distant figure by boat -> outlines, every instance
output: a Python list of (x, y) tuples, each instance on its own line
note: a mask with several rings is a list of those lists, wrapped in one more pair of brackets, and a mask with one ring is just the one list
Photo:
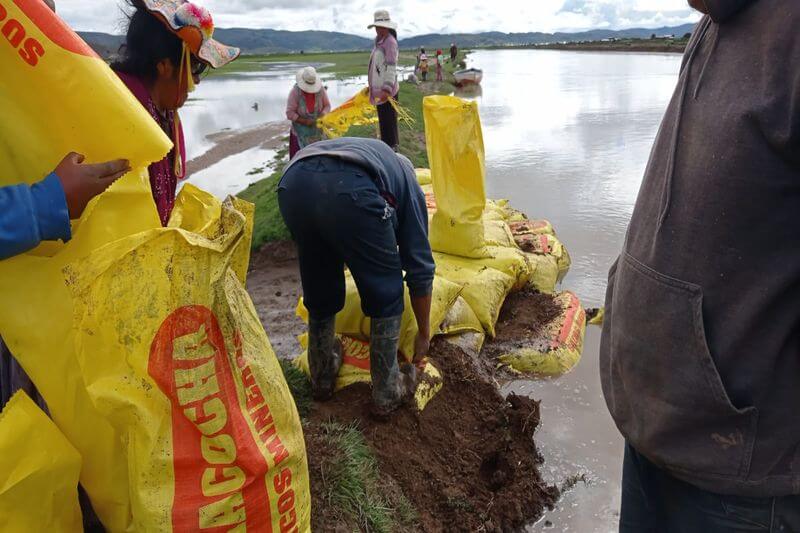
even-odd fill
[(458, 55), (458, 48), (456, 44), (455, 43), (451, 43), (450, 52), (450, 59), (453, 64), (456, 60)]

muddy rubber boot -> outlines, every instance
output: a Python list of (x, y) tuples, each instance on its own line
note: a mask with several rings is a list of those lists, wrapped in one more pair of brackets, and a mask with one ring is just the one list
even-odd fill
[(401, 321), (401, 315), (392, 318), (372, 319), (370, 331), (370, 364), (372, 384), (373, 404), (372, 414), (380, 417), (384, 417), (396, 410), (412, 398), (416, 387), (416, 368), (410, 364), (404, 364), (401, 370), (397, 360), (397, 354)]
[(311, 377), (312, 394), (314, 399), (318, 401), (328, 401), (333, 395), (337, 377), (343, 361), (341, 344), (335, 336), (335, 316), (320, 320), (309, 318), (309, 329), (308, 358)]

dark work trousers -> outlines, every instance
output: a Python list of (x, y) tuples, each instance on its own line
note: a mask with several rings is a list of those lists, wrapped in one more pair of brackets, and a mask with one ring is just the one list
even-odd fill
[(621, 533), (686, 533), (783, 532), (787, 533), (800, 532), (800, 495), (775, 498), (756, 498), (719, 495), (702, 490), (673, 477), (640, 454), (631, 445), (626, 444), (623, 469), (622, 492), (622, 504), (619, 529)]
[[(399, 145), (399, 133), (397, 112), (390, 102), (388, 101), (376, 106), (378, 114), (381, 140), (382, 140), (396, 151)], [(395, 101), (398, 101), (398, 95), (394, 96)]]
[(402, 314), (404, 307), (403, 274), (393, 224), (393, 210), (380, 194), (373, 180), (361, 167), (338, 159), (322, 156), (303, 160), (290, 167), (282, 179), (278, 194), (280, 211), (297, 246), (304, 301), (311, 317), (320, 320), (336, 314), (343, 308), (345, 300), (344, 265), (348, 266), (357, 286), (364, 315), (373, 318), (386, 318)]

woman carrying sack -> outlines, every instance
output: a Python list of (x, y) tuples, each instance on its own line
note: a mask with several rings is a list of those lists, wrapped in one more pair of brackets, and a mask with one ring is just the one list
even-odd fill
[(301, 149), (324, 138), (322, 132), (317, 126), (317, 121), (331, 111), (331, 106), (328, 96), (321, 79), (313, 67), (308, 66), (301, 69), (296, 75), (296, 82), (288, 97), (286, 111), (286, 118), (292, 122), (290, 134), (290, 160)]
[(396, 29), (398, 25), (391, 20), (387, 10), (377, 10), (374, 15), (374, 23), (367, 27), (376, 29), (376, 41), (370, 60), (368, 76), (370, 97), (370, 102), (377, 107), (381, 139), (388, 145), (396, 151), (399, 144), (399, 137), (397, 113), (390, 100), (397, 99), (399, 88), (396, 70), (399, 54)]

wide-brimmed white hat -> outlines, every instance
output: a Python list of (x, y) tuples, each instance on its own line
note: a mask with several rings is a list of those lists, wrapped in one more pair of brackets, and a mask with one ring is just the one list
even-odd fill
[(382, 27), (395, 30), (397, 29), (397, 23), (391, 20), (389, 12), (386, 10), (377, 10), (374, 14), (374, 23), (368, 26), (369, 29), (376, 27)]
[(310, 66), (306, 66), (298, 71), (296, 75), (296, 81), (299, 88), (305, 92), (315, 94), (321, 90), (323, 83), (315, 68)]

